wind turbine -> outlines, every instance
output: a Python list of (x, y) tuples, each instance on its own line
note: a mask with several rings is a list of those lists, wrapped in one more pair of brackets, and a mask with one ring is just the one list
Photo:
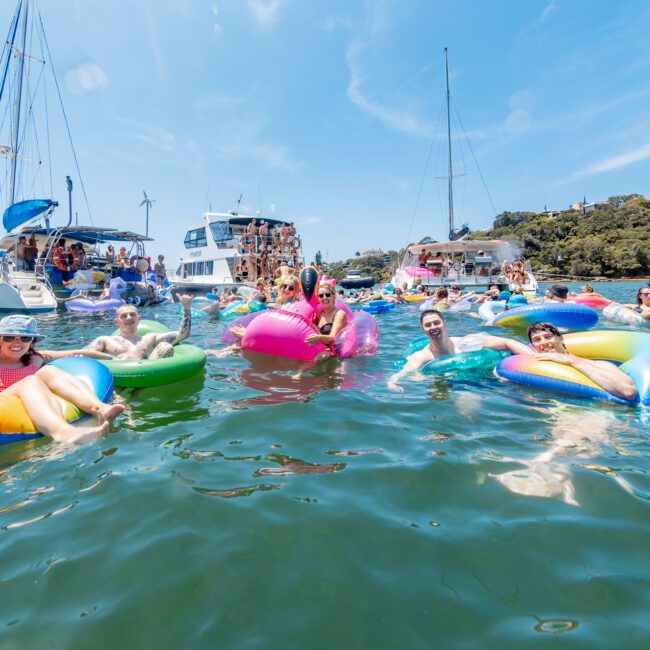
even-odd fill
[(144, 199), (139, 206), (146, 205), (146, 229), (145, 236), (149, 237), (148, 236), (149, 212), (151, 206), (152, 209), (152, 203), (157, 201), (154, 199), (149, 199), (146, 192), (143, 190)]

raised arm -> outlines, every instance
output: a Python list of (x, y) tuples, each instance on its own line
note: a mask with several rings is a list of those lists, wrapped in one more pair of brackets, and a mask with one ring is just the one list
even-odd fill
[(157, 334), (155, 337), (155, 344), (162, 342), (168, 342), (175, 345), (188, 338), (191, 330), (191, 304), (193, 300), (193, 296), (189, 295), (183, 295), (178, 298), (183, 308), (181, 319), (178, 330), (175, 332), (169, 332), (162, 334)]
[(505, 351), (511, 354), (516, 354), (529, 355), (535, 352), (528, 346), (516, 340), (504, 337), (500, 337), (489, 335), (482, 335), (484, 342), (484, 347), (490, 349), (498, 351)]

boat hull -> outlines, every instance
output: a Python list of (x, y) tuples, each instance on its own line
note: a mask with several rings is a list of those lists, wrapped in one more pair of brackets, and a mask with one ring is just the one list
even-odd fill
[(370, 276), (370, 277), (355, 278), (353, 279), (346, 278), (340, 281), (339, 284), (342, 288), (348, 289), (367, 288), (372, 288), (376, 283), (375, 278)]

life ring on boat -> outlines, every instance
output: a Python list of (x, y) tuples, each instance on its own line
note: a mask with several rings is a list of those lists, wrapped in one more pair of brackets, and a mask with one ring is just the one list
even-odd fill
[[(129, 261), (131, 268), (135, 269), (141, 273), (144, 273), (151, 270), (150, 258), (142, 257), (137, 255), (133, 255)], [(145, 261), (146, 265), (142, 264), (141, 261)]]
[(66, 250), (61, 246), (56, 246), (53, 251), (53, 257), (52, 259), (55, 266), (61, 271), (68, 272), (76, 270), (79, 264), (79, 251), (75, 248)]
[(250, 234), (246, 233), (241, 237), (240, 241), (241, 245), (244, 250), (249, 251), (253, 248), (254, 242), (254, 237)]
[(292, 236), (288, 238), (287, 244), (290, 249), (292, 249), (297, 252), (301, 247), (301, 241), (299, 237), (297, 236)]

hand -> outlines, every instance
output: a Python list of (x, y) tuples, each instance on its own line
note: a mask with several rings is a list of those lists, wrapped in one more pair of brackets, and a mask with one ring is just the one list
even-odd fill
[(183, 307), (185, 309), (189, 309), (191, 308), (191, 304), (193, 300), (193, 296), (188, 294), (183, 295), (179, 296), (179, 301)]
[(388, 389), (392, 391), (393, 392), (402, 393), (404, 392), (404, 388), (396, 383), (396, 382), (389, 381), (387, 384)]
[(321, 341), (321, 335), (319, 334), (313, 333), (306, 337), (305, 341), (308, 345), (312, 346)]
[(553, 361), (565, 365), (572, 365), (572, 357), (568, 354), (564, 354), (556, 352), (549, 352), (545, 353), (538, 353), (534, 355), (538, 360), (542, 360)]
[(242, 340), (246, 330), (243, 326), (232, 326), (231, 325), (230, 330), (238, 339)]

